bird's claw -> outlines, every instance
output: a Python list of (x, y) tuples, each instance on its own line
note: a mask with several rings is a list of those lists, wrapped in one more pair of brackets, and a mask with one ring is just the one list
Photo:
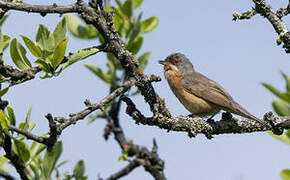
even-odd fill
[(223, 112), (222, 115), (222, 120), (231, 120), (233, 116), (232, 115), (230, 112)]

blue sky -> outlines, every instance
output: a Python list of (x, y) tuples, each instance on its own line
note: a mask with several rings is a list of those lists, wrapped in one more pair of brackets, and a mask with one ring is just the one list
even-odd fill
[[(158, 75), (163, 78), (163, 82), (153, 83), (156, 90), (161, 97), (165, 98), (168, 107), (174, 115), (185, 115), (190, 114), (179, 102), (170, 90), (164, 78), (161, 67), (157, 62), (173, 52), (182, 52), (194, 63), (195, 69), (221, 84), (234, 98), (238, 102), (253, 114), (259, 117), (271, 110), (271, 101), (276, 98), (261, 86), (261, 82), (268, 82), (282, 89), (285, 85), (279, 71), (282, 70), (290, 76), (290, 62), (287, 55), (281, 47), (276, 46), (277, 34), (267, 20), (258, 15), (254, 16), (251, 20), (232, 22), (232, 15), (234, 11), (243, 12), (250, 9), (254, 5), (251, 1), (240, 0), (223, 2), (219, 1), (177, 1), (169, 0), (165, 1), (145, 0), (140, 9), (145, 17), (154, 15), (160, 18), (159, 27), (152, 33), (145, 35), (145, 41), (141, 51), (152, 51), (152, 55), (145, 73)], [(129, 116), (124, 113), (125, 106), (122, 105), (121, 124), (125, 131), (127, 138), (138, 144), (152, 148), (152, 139), (156, 138), (159, 148), (159, 156), (165, 160), (165, 173), (168, 179), (191, 179), (208, 180), (212, 179), (233, 180), (256, 179), (279, 179), (279, 173), (282, 169), (290, 168), (289, 154), (290, 147), (274, 139), (266, 133), (257, 133), (238, 135), (220, 135), (211, 140), (207, 139), (202, 135), (190, 139), (185, 133), (167, 132), (156, 127), (151, 127), (135, 124)], [(23, 121), (28, 108), (32, 106), (32, 120), (38, 124), (33, 133), (40, 134), (48, 131), (48, 125), (44, 115), (49, 112), (56, 116), (66, 116), (70, 113), (77, 112), (84, 109), (83, 101), (88, 98), (94, 103), (105, 97), (110, 89), (82, 65), (86, 63), (94, 64), (105, 68), (105, 56), (101, 54), (92, 57), (83, 62), (74, 65), (55, 78), (42, 80), (38, 78), (12, 88), (5, 97), (15, 110), (17, 121)], [(84, 159), (89, 179), (95, 179), (98, 172), (104, 178), (124, 167), (127, 162), (117, 162), (121, 153), (119, 147), (112, 137), (106, 142), (102, 137), (105, 121), (100, 119), (88, 126), (85, 120), (66, 129), (60, 137), (64, 144), (64, 151), (61, 160), (71, 160), (60, 170), (72, 172), (73, 165), (80, 159)], [(52, 30), (60, 19), (58, 15), (48, 15), (44, 18), (38, 15), (12, 11), (3, 29), (3, 33), (19, 39), (22, 34), (34, 39), (39, 23), (45, 24)], [(68, 43), (69, 51), (73, 52), (79, 49), (92, 46), (98, 44), (96, 40), (87, 41), (76, 39), (69, 34), (70, 39)], [(141, 167), (123, 179), (153, 179)], [(150, 115), (149, 108), (140, 95), (133, 98), (138, 106), (145, 114)], [(287, 6), (287, 1), (272, 1), (270, 5), (274, 8)], [(284, 22), (289, 25), (288, 17), (284, 17)], [(6, 54), (7, 63), (12, 62)], [(28, 3), (43, 3), (35, 0)], [(64, 4), (72, 1), (60, 2)]]

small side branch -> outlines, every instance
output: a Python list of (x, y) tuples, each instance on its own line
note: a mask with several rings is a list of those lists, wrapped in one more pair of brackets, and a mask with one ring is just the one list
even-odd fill
[[(290, 36), (289, 31), (285, 24), (281, 19), (284, 15), (288, 14), (289, 13), (285, 11), (278, 11), (277, 15), (272, 9), (266, 2), (265, 0), (254, 0), (252, 1), (256, 4), (255, 5), (256, 12), (263, 16), (271, 23), (279, 37), (282, 41), (284, 43), (283, 46), (284, 50), (285, 48), (286, 53), (290, 53)], [(288, 11), (288, 7), (287, 10)]]
[(108, 178), (106, 179), (109, 180), (116, 180), (122, 178), (122, 177), (127, 175), (131, 172), (136, 168), (140, 166), (141, 165), (139, 161), (137, 160), (139, 159), (134, 159), (133, 161), (129, 162), (129, 164), (125, 167), (119, 171), (112, 175)]
[(0, 78), (0, 82), (3, 82), (8, 81), (14, 83), (24, 82), (35, 78), (35, 75), (41, 71), (41, 67), (37, 66), (30, 69), (21, 71), (10, 66), (2, 64), (0, 64), (0, 74), (5, 77), (1, 79)]
[(6, 158), (10, 160), (13, 165), (16, 169), (22, 180), (28, 180), (29, 173), (24, 164), (24, 163), (18, 155), (13, 151), (12, 146), (11, 138), (7, 135), (5, 135), (3, 148), (6, 154), (5, 155)]
[[(4, 78), (0, 78), (0, 83), (5, 82), (9, 82), (10, 84), (10, 86), (23, 83), (29, 80), (31, 80), (35, 78), (35, 75), (42, 71), (42, 68), (39, 66), (37, 66), (27, 70), (19, 70), (8, 65), (4, 65), (2, 62), (0, 65), (0, 73), (3, 77)], [(92, 48), (98, 49), (98, 52), (103, 51), (104, 51), (105, 45), (102, 44), (102, 45), (85, 48), (78, 51), (84, 51), (90, 49), (94, 49)], [(77, 53), (69, 53), (69, 55), (64, 57), (61, 63), (62, 64), (64, 64), (68, 62), (71, 56), (72, 56)], [(73, 63), (75, 62), (70, 62)], [(62, 71), (58, 72), (59, 73)]]
[(88, 115), (98, 109), (103, 109), (105, 105), (109, 103), (117, 97), (123, 94), (129, 90), (135, 83), (136, 81), (132, 78), (130, 79), (124, 83), (124, 85), (120, 87), (115, 90), (109, 95), (104, 98), (100, 101), (98, 103), (92, 104), (87, 100), (85, 102), (87, 108), (75, 114), (70, 114), (70, 118), (68, 119), (67, 119), (63, 117), (59, 117), (53, 118), (51, 114), (47, 114), (46, 117), (49, 123), (50, 130), (49, 135), (49, 137), (41, 137), (33, 134), (27, 131), (22, 130), (14, 126), (9, 126), (8, 129), (12, 131), (14, 131), (23, 135), (28, 139), (30, 139), (45, 145), (49, 148), (47, 149), (50, 150), (54, 145), (57, 140), (57, 137), (61, 134), (64, 129), (80, 120), (85, 118)]
[(62, 14), (67, 13), (75, 13), (80, 12), (80, 5), (79, 7), (78, 3), (64, 6), (60, 6), (55, 4), (51, 5), (33, 5), (25, 3), (20, 2), (22, 3), (9, 2), (1, 0), (0, 1), (0, 8), (4, 8), (6, 10), (14, 10), (27, 12), (32, 13), (39, 13), (43, 15), (45, 15), (48, 13)]

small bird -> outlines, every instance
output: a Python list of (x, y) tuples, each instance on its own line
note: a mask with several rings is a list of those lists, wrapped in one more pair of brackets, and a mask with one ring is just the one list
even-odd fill
[(159, 61), (160, 64), (164, 65), (164, 74), (166, 78), (171, 89), (180, 102), (184, 105), (184, 107), (194, 115), (202, 117), (211, 116), (209, 119), (213, 118), (216, 114), (222, 110), (247, 118), (257, 121), (265, 126), (265, 122), (251, 114), (240, 105), (236, 102), (233, 99), (227, 91), (214, 81), (199, 73), (195, 71), (191, 62), (183, 54), (179, 53), (175, 53), (168, 56), (165, 60)]

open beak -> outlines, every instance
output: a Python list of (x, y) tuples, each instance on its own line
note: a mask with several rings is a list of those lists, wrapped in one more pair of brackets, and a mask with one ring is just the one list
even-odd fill
[(165, 65), (165, 62), (167, 61), (161, 60), (157, 61), (159, 62), (159, 64)]

